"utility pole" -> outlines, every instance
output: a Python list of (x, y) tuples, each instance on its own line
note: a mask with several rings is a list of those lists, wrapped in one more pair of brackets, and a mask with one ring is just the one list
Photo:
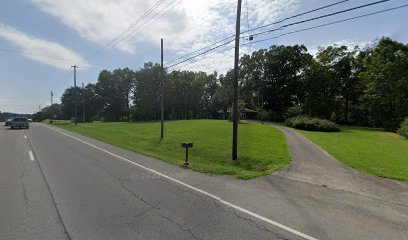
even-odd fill
[(52, 112), (53, 106), (52, 108), (53, 102), (53, 91), (51, 91), (50, 94), (50, 99), (51, 97), (50, 102), (51, 103), (50, 110), (50, 123), (52, 121), (53, 115), (53, 110)]
[(74, 65), (70, 67), (74, 68), (74, 81), (75, 97), (74, 95), (75, 99), (75, 119), (74, 121), (76, 126), (78, 121), (77, 114), (77, 99), (78, 95), (77, 97), (76, 86), (76, 69), (79, 67), (76, 65)]
[(233, 83), (233, 138), (232, 155), (232, 159), (237, 161), (238, 157), (238, 125), (239, 121), (238, 104), (238, 86), (239, 64), (239, 55), (240, 33), (240, 26), (241, 10), (242, 0), (238, 0), (237, 11), (236, 27), (235, 46), (234, 74)]
[(163, 38), (161, 38), (161, 140), (165, 139), (164, 138), (164, 76), (163, 59)]
[(83, 114), (82, 119), (84, 124), (86, 122), (85, 113), (85, 103), (84, 88), (84, 84), (82, 81), (82, 116)]

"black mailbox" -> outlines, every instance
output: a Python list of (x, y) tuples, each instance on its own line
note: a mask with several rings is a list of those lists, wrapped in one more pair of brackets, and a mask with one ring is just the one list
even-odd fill
[(186, 149), (186, 158), (184, 164), (184, 165), (188, 166), (189, 165), (188, 158), (188, 149), (193, 147), (193, 143), (191, 142), (185, 142), (181, 144), (182, 147)]
[(185, 148), (189, 148), (193, 147), (193, 143), (191, 142), (185, 142), (180, 145)]

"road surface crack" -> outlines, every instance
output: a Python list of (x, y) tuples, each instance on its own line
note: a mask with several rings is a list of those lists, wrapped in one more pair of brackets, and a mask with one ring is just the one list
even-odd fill
[(29, 204), (29, 200), (26, 187), (24, 182), (26, 169), (24, 165), (24, 164), (20, 167), (22, 167), (22, 170), (21, 170), (19, 175), (20, 183), (24, 200), (25, 205), (27, 206)]
[(128, 192), (134, 197), (140, 200), (144, 203), (149, 206), (149, 208), (133, 217), (133, 221), (129, 223), (124, 224), (126, 225), (133, 224), (141, 217), (152, 210), (157, 210), (160, 212), (160, 216), (170, 222), (178, 228), (184, 232), (188, 233), (189, 235), (195, 239), (201, 239), (193, 233), (192, 229), (186, 228), (181, 224), (175, 221), (167, 215), (165, 210), (159, 207), (159, 206), (161, 202), (164, 198), (160, 200), (155, 204), (152, 204), (134, 192), (130, 189), (126, 187), (124, 182), (122, 182), (122, 188), (126, 190)]
[(233, 209), (234, 210), (232, 210), (235, 216), (240, 219), (251, 222), (254, 225), (260, 230), (263, 231), (265, 231), (274, 235), (277, 239), (288, 240), (288, 238), (285, 238), (285, 237), (270, 230), (263, 226), (262, 226), (253, 220), (253, 219), (241, 216)]
[(160, 211), (164, 214), (160, 214), (160, 216), (161, 216), (168, 221), (174, 225), (182, 231), (187, 233), (192, 237), (195, 239), (203, 240), (200, 238), (193, 233), (192, 229), (188, 228), (186, 228), (181, 224), (175, 221), (166, 215), (166, 212), (163, 210)]

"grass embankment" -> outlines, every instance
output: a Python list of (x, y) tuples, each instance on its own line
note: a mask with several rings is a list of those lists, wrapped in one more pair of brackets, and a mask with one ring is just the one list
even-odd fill
[(398, 134), (387, 132), (377, 129), (350, 127), (342, 127), (341, 132), (328, 133), (322, 132), (313, 132), (297, 130), (302, 134), (324, 149), (338, 160), (353, 168), (365, 173), (373, 174), (377, 176), (408, 181), (408, 141)]
[(189, 121), (171, 121), (165, 123), (165, 138), (163, 142), (160, 141), (160, 122), (116, 123), (91, 123), (74, 125), (70, 124), (56, 124), (61, 128), (79, 133), (83, 135), (117, 146), (157, 158), (173, 164), (182, 166), (185, 158), (185, 151), (181, 146), (182, 142), (193, 142), (194, 146), (189, 152), (190, 168), (196, 171), (207, 173), (233, 175), (242, 179), (249, 179), (273, 173), (288, 164), (290, 157), (285, 139), (282, 133), (275, 128), (257, 123), (244, 122), (239, 125), (239, 161), (231, 161), (232, 123), (227, 121), (213, 120), (193, 120)]

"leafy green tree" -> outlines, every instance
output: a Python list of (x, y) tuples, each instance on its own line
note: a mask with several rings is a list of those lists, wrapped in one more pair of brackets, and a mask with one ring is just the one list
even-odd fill
[(363, 61), (363, 70), (359, 75), (362, 79), (364, 83), (364, 91), (362, 97), (363, 103), (368, 112), (371, 125), (378, 127), (384, 127), (390, 130), (396, 130), (401, 122), (408, 113), (408, 46), (397, 42), (387, 38), (382, 38), (378, 43), (375, 48), (368, 50), (366, 56)]
[(95, 92), (96, 96), (102, 104), (102, 108), (101, 115), (105, 121), (121, 121), (129, 115), (129, 95), (131, 90), (132, 84), (134, 77), (134, 73), (130, 69), (127, 68), (123, 69), (117, 69), (112, 72), (105, 70), (101, 71), (99, 75), (98, 80), (95, 86)]
[(345, 123), (349, 123), (349, 114), (350, 104), (355, 104), (358, 100), (358, 91), (359, 79), (354, 76), (354, 72), (356, 49), (352, 51), (348, 51), (348, 47), (344, 46), (338, 46), (329, 46), (326, 48), (320, 50), (317, 56), (319, 63), (323, 65), (329, 69), (331, 76), (337, 85), (338, 91), (336, 98), (339, 102), (339, 109), (336, 113), (338, 119), (332, 119)]
[[(145, 63), (143, 68), (139, 70), (135, 73), (135, 79), (133, 91), (133, 116), (132, 116), (134, 120), (155, 120), (160, 118), (160, 98), (161, 68), (160, 64), (154, 64), (150, 62), (149, 63)], [(165, 85), (166, 89), (170, 86)]]
[(71, 87), (66, 89), (61, 97), (61, 105), (62, 103), (61, 110), (61, 114), (63, 119), (70, 119), (75, 117), (75, 101), (77, 101), (78, 107), (78, 117), (80, 112), (80, 107), (81, 100), (80, 102), (81, 96), (81, 89), (78, 87)]
[(273, 120), (281, 120), (284, 113), (289, 107), (300, 104), (303, 100), (302, 84), (302, 80), (305, 69), (310, 63), (313, 57), (307, 51), (306, 47), (302, 45), (296, 45), (292, 46), (273, 46), (268, 50), (263, 49), (255, 52), (250, 57), (244, 56), (241, 62), (241, 73), (243, 93), (244, 99), (247, 103), (255, 102), (251, 97), (255, 97), (263, 99), (262, 103), (265, 109), (272, 113)]
[(304, 101), (302, 104), (303, 111), (309, 116), (314, 117), (327, 119), (331, 119), (332, 114), (336, 111), (337, 107), (336, 99), (336, 95), (338, 90), (338, 84), (332, 76), (329, 68), (325, 66), (314, 60), (313, 60), (309, 67), (305, 69), (303, 83)]

